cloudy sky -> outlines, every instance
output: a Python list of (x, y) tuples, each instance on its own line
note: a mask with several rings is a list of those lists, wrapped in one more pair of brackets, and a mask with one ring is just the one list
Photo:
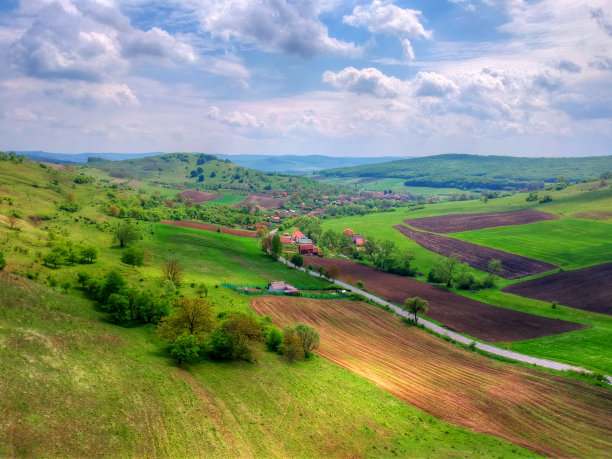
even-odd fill
[(209, 153), (312, 154), (363, 156), (391, 155), (408, 156), (448, 153), (507, 154), (525, 156), (578, 156), (612, 154), (612, 4), (610, 0), (344, 0), (0, 0), (0, 150), (42, 150), (58, 152), (99, 152), (200, 151)]

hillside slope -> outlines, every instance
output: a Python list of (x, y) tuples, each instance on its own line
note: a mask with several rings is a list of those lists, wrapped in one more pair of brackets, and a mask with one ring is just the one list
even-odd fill
[(482, 188), (495, 189), (524, 187), (530, 182), (553, 182), (562, 175), (573, 181), (578, 181), (585, 178), (598, 177), (606, 170), (612, 170), (612, 156), (572, 158), (526, 158), (502, 156), (487, 156), (456, 154), (442, 155), (416, 158), (352, 167), (322, 170), (320, 174), (330, 177), (384, 177), (405, 179), (406, 186), (453, 187), (464, 189)]

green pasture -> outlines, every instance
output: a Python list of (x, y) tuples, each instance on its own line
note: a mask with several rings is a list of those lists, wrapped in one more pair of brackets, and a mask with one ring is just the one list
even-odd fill
[(231, 205), (236, 204), (240, 202), (246, 198), (246, 195), (225, 194), (225, 195), (220, 198), (213, 201), (216, 204), (222, 204)]
[(496, 248), (505, 251), (553, 263), (568, 269), (575, 269), (605, 262), (612, 260), (612, 225), (588, 220), (570, 219), (536, 222), (528, 225), (500, 227), (453, 234), (452, 237), (477, 244)]
[[(179, 369), (164, 349), (152, 326), (116, 326), (76, 289), (66, 296), (28, 280), (4, 275), (0, 277), (0, 373), (0, 411), (3, 415), (0, 424), (0, 456), (141, 457), (225, 457), (244, 456), (267, 457), (427, 456), (433, 453), (440, 456), (468, 455), (504, 457), (534, 456), (529, 452), (498, 439), (449, 425), (421, 412), (353, 374), (321, 358), (289, 365), (280, 356), (267, 352), (260, 346), (258, 363), (206, 361)], [(220, 310), (248, 310), (247, 303), (231, 291), (216, 301)]]
[(322, 179), (316, 179), (321, 182), (332, 185), (342, 186), (356, 190), (365, 191), (376, 191), (381, 192), (389, 189), (396, 193), (427, 197), (438, 196), (447, 196), (453, 194), (459, 195), (467, 191), (456, 188), (442, 188), (406, 186), (404, 186), (405, 179), (397, 178), (382, 178), (370, 181), (362, 181), (365, 179), (358, 177), (327, 177)]

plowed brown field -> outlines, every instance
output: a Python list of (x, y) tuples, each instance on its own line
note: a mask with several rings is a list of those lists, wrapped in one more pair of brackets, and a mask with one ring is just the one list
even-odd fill
[(526, 297), (549, 302), (555, 301), (562, 305), (594, 312), (612, 315), (612, 263), (608, 263), (577, 270), (558, 273), (536, 279), (526, 281), (505, 287), (502, 291)]
[(440, 234), (444, 234), (476, 230), (495, 227), (521, 225), (542, 221), (553, 220), (561, 218), (556, 215), (536, 210), (518, 210), (516, 211), (489, 213), (459, 214), (404, 220), (404, 223), (415, 228), (422, 230)]
[(187, 190), (177, 195), (178, 196), (183, 196), (191, 199), (195, 202), (199, 203), (216, 200), (223, 196), (220, 194), (204, 192), (193, 190)]
[(331, 301), (269, 296), (254, 298), (251, 304), (256, 313), (271, 316), (277, 326), (283, 326), (302, 322), (317, 328), (322, 338), (317, 354), (369, 380), (408, 403), (442, 420), (480, 432), (497, 436), (547, 456), (566, 457), (606, 457), (612, 449), (612, 390), (531, 369), (491, 361), (450, 344), (419, 329), (407, 326), (396, 317), (368, 304), (342, 300)]
[(265, 209), (279, 209), (286, 200), (282, 198), (274, 198), (271, 194), (263, 193), (250, 193), (247, 197), (240, 202), (233, 205), (235, 207), (240, 207), (244, 205), (254, 204), (259, 206)]
[(587, 328), (580, 324), (538, 316), (495, 306), (467, 298), (457, 294), (412, 278), (384, 272), (351, 260), (310, 257), (304, 257), (304, 265), (313, 264), (315, 269), (322, 265), (327, 270), (333, 263), (341, 268), (340, 280), (363, 280), (368, 291), (397, 304), (403, 304), (406, 298), (419, 296), (429, 301), (429, 310), (426, 315), (452, 329), (489, 342), (507, 342), (518, 341), (567, 332)]
[(515, 279), (548, 272), (558, 267), (556, 265), (510, 253), (460, 240), (431, 233), (417, 231), (402, 225), (395, 225), (394, 228), (421, 246), (438, 254), (449, 257), (455, 253), (460, 261), (483, 271), (487, 271), (489, 260), (498, 258), (502, 263), (502, 270), (498, 276), (508, 279)]
[(182, 221), (174, 221), (162, 220), (162, 224), (163, 223), (170, 225), (188, 228), (212, 231), (216, 232), (219, 227), (221, 229), (221, 233), (226, 234), (243, 237), (255, 238), (257, 237), (257, 233), (253, 231), (243, 230), (238, 230), (222, 227), (215, 225), (201, 223)]

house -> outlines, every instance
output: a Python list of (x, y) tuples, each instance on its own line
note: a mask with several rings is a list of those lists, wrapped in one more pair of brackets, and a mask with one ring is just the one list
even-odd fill
[(360, 247), (364, 245), (366, 241), (365, 236), (361, 235), (353, 235), (351, 238), (354, 244)]
[(281, 243), (286, 244), (290, 244), (292, 243), (292, 239), (289, 237), (280, 237), (280, 239)]
[(343, 233), (350, 237), (354, 236), (354, 231), (348, 228), (344, 230)]
[(287, 295), (294, 295), (298, 294), (298, 290), (294, 287), (288, 284), (283, 281), (275, 281), (268, 284), (269, 291), (275, 293), (283, 293)]
[(303, 236), (303, 233), (301, 231), (297, 230), (296, 230), (292, 233), (292, 237), (295, 241), (296, 240)]
[(305, 244), (299, 246), (299, 254), (302, 255), (313, 255), (318, 256), (318, 248), (315, 247), (311, 244)]
[(292, 240), (297, 243), (301, 245), (305, 245), (312, 244), (312, 240), (307, 237), (301, 232), (297, 230), (292, 233)]

